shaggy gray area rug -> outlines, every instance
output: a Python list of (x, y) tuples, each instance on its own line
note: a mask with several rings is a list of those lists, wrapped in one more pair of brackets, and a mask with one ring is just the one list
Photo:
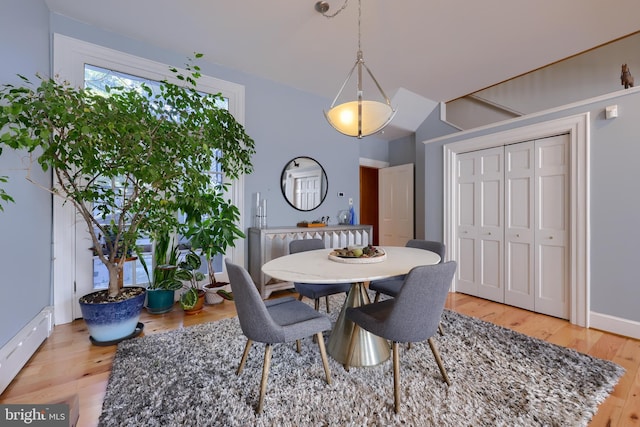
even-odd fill
[[(99, 423), (103, 426), (384, 426), (401, 425), (424, 426), (585, 426), (623, 374), (624, 369), (613, 363), (550, 344), (492, 324), (446, 310), (443, 316), (444, 335), (435, 337), (452, 383), (449, 388), (444, 382), (427, 343), (418, 343), (401, 349), (401, 413), (393, 412), (393, 377), (391, 360), (374, 367), (353, 368), (347, 373), (340, 364), (329, 357), (333, 385), (326, 384), (318, 347), (310, 338), (303, 340), (302, 353), (296, 353), (294, 343), (274, 345), (264, 412), (257, 416), (254, 411), (257, 405), (264, 351), (264, 344), (254, 343), (244, 370), (240, 376), (234, 375), (246, 342), (236, 317), (125, 341), (118, 345)], [(334, 298), (332, 307), (340, 308), (341, 300)]]

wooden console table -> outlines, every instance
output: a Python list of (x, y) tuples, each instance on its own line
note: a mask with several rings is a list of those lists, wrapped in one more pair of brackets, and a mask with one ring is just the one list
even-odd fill
[(367, 245), (372, 242), (373, 225), (335, 225), (331, 226), (307, 228), (308, 227), (294, 227), (249, 228), (249, 272), (263, 299), (267, 299), (273, 291), (292, 288), (294, 287), (292, 282), (283, 282), (272, 278), (261, 271), (262, 265), (271, 260), (289, 254), (289, 243), (293, 240), (318, 238), (323, 240), (326, 248), (339, 248), (354, 245)]

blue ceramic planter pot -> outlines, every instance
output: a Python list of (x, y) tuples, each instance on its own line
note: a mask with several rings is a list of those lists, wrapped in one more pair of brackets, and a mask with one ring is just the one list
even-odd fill
[(133, 335), (136, 329), (141, 312), (145, 299), (145, 288), (127, 288), (128, 289), (139, 289), (143, 291), (133, 297), (122, 301), (103, 303), (91, 303), (83, 302), (84, 299), (94, 294), (106, 291), (98, 291), (80, 298), (80, 304), (83, 317), (93, 341), (98, 342), (111, 342), (121, 340)]
[(147, 302), (146, 307), (148, 312), (154, 314), (158, 314), (170, 312), (173, 309), (175, 300), (175, 290), (151, 289), (147, 289)]

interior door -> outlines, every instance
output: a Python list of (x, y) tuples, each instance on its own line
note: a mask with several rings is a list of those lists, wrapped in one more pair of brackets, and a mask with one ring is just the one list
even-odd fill
[(457, 155), (458, 169), (457, 188), (458, 202), (457, 223), (458, 249), (457, 258), (459, 265), (457, 272), (457, 282), (456, 289), (462, 292), (499, 302), (504, 302), (503, 279), (503, 183), (504, 179), (503, 166), (504, 147), (499, 147)]
[(535, 264), (535, 311), (565, 319), (569, 317), (569, 230), (569, 161), (569, 134), (564, 134), (536, 141), (536, 209), (535, 242), (536, 259)]
[(378, 246), (379, 242), (378, 234), (379, 232), (379, 218), (378, 214), (379, 210), (379, 195), (378, 168), (364, 166), (360, 166), (359, 170), (360, 178), (360, 223), (373, 225), (373, 233), (371, 241), (373, 245)]
[(478, 296), (484, 298), (500, 302), (504, 302), (503, 271), (503, 263), (504, 255), (503, 251), (504, 183), (504, 146), (480, 151), (477, 159), (480, 176), (480, 183), (476, 188), (479, 207), (476, 212), (479, 216), (477, 222), (479, 226), (478, 233), (479, 255), (476, 260), (480, 264)]
[(319, 175), (307, 176), (295, 178), (294, 184), (295, 198), (295, 205), (303, 210), (310, 210), (317, 206), (321, 203), (321, 193), (320, 189), (321, 183), (321, 179)]
[(457, 253), (454, 258), (458, 263), (456, 275), (457, 284), (456, 289), (461, 292), (478, 296), (477, 278), (480, 271), (476, 260), (480, 251), (477, 245), (478, 234), (476, 196), (476, 189), (479, 185), (480, 175), (477, 171), (476, 158), (477, 156), (475, 152), (461, 154), (457, 155), (457, 187), (458, 209), (456, 213), (457, 239)]
[(384, 246), (404, 246), (406, 242), (414, 237), (414, 164), (409, 164), (379, 169), (379, 245)]
[(534, 141), (510, 145), (505, 147), (505, 229), (504, 235), (505, 243), (505, 303), (530, 310), (534, 310), (535, 306), (534, 301), (534, 220), (535, 216), (534, 203), (535, 181), (534, 177), (535, 169), (535, 158)]

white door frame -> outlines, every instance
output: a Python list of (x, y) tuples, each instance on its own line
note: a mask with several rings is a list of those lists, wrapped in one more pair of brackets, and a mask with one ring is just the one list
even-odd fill
[[(457, 206), (456, 182), (457, 170), (456, 155), (461, 153), (542, 138), (564, 133), (570, 133), (570, 194), (569, 198), (570, 220), (570, 249), (570, 275), (569, 279), (570, 299), (570, 323), (589, 328), (590, 286), (589, 264), (590, 258), (589, 237), (589, 213), (590, 173), (589, 156), (590, 136), (589, 132), (590, 114), (587, 112), (582, 114), (535, 124), (451, 143), (444, 145), (444, 240), (449, 255), (457, 253), (456, 243), (457, 239), (455, 221)], [(456, 291), (454, 283), (451, 291)]]

